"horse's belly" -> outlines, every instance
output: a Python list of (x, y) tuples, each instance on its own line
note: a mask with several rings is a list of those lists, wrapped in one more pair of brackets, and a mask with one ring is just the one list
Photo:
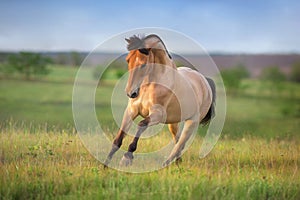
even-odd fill
[(169, 123), (175, 123), (183, 121), (190, 118), (194, 115), (197, 110), (195, 105), (196, 103), (195, 99), (190, 97), (177, 99), (178, 98), (174, 96), (170, 102), (168, 106), (166, 111), (167, 115), (166, 122)]
[(167, 109), (166, 123), (168, 124), (173, 123), (177, 123), (182, 121), (181, 112), (181, 110), (177, 108), (177, 109), (173, 107), (174, 108)]

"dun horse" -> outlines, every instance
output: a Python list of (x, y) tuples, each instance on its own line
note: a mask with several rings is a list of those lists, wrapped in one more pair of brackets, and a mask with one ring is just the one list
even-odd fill
[[(207, 78), (198, 72), (186, 67), (181, 67), (177, 68), (166, 48), (162, 40), (156, 35), (152, 34), (144, 37), (133, 36), (126, 40), (128, 44), (127, 47), (129, 51), (126, 61), (128, 62), (129, 76), (126, 88), (125, 90), (129, 98), (128, 105), (125, 111), (120, 129), (117, 134), (113, 142), (112, 148), (105, 162), (106, 167), (112, 158), (115, 152), (121, 147), (123, 138), (129, 130), (134, 119), (139, 115), (145, 118), (138, 123), (138, 129), (136, 134), (119, 164), (126, 166), (132, 164), (133, 157), (133, 153), (137, 148), (138, 141), (141, 135), (148, 127), (161, 123), (167, 124), (175, 143), (175, 145), (166, 161), (162, 164), (165, 166), (174, 160), (179, 159), (186, 143), (199, 123), (205, 125), (213, 118), (214, 114), (216, 96), (215, 85), (212, 79)], [(183, 131), (179, 134), (179, 123), (184, 121)]]

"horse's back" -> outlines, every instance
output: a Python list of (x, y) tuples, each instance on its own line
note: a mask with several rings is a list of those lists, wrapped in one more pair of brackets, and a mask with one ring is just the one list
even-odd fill
[[(209, 86), (208, 82), (204, 75), (203, 75), (197, 71), (187, 67), (180, 67), (178, 68), (177, 68), (180, 75), (187, 81), (198, 91), (203, 91), (204, 93), (208, 92), (210, 91), (204, 91), (211, 87)], [(203, 94), (205, 95), (207, 94)]]
[(187, 67), (178, 67), (178, 72), (186, 81), (190, 83), (196, 95), (196, 98), (198, 98), (198, 102), (200, 107), (200, 121), (205, 117), (209, 110), (211, 106), (213, 97), (213, 93), (209, 83), (205, 76), (200, 73), (197, 71)]

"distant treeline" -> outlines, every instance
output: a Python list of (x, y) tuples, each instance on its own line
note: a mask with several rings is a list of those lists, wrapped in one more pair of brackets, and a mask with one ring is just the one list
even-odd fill
[[(80, 66), (80, 65), (84, 59), (88, 54), (89, 53), (72, 51), (70, 52), (31, 52), (33, 53), (37, 53), (41, 55), (42, 56), (47, 57), (51, 59), (53, 64), (63, 65), (74, 66)], [(0, 62), (3, 63), (7, 62), (10, 56), (18, 54), (20, 52), (0, 52)]]
[[(288, 76), (292, 73), (294, 65), (300, 62), (300, 54), (213, 54), (209, 54), (213, 60), (220, 71), (227, 69), (233, 68), (238, 65), (243, 65), (249, 72), (249, 77), (259, 78), (263, 72), (265, 68), (273, 67), (277, 67), (279, 71)], [(70, 66), (79, 67), (85, 58), (89, 55), (89, 58), (85, 64), (96, 66), (104, 65), (102, 63), (111, 63), (109, 61), (117, 61), (118, 65), (114, 66), (114, 70), (119, 68), (123, 70), (126, 69), (126, 64), (125, 59), (126, 55), (122, 55), (118, 53), (99, 53), (101, 52), (90, 54), (87, 52), (83, 52), (71, 51), (69, 52), (34, 52), (40, 54), (40, 55), (51, 59), (52, 64)], [(193, 68), (198, 67), (206, 72), (209, 71), (210, 65), (206, 56), (190, 54), (186, 55), (180, 55), (172, 54), (172, 56), (178, 66), (185, 66)], [(18, 54), (20, 52), (0, 52), (0, 63), (4, 63), (8, 61), (10, 55)]]

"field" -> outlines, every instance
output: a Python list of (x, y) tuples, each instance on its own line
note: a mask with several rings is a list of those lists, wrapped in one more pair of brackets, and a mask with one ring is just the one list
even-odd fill
[[(244, 80), (244, 89), (236, 94), (227, 96), (227, 115), (225, 125), (220, 139), (211, 153), (205, 159), (199, 159), (199, 150), (204, 131), (200, 128), (195, 141), (183, 156), (183, 162), (178, 165), (174, 164), (164, 169), (149, 173), (139, 174), (124, 173), (111, 169), (104, 170), (102, 164), (90, 155), (81, 142), (74, 128), (72, 114), (72, 89), (76, 69), (63, 67), (53, 67), (50, 75), (44, 79), (33, 81), (25, 81), (18, 78), (0, 79), (0, 199), (141, 199), (296, 199), (300, 199), (300, 174), (299, 170), (300, 162), (300, 114), (299, 95), (300, 84), (285, 83), (284, 90), (276, 94), (264, 87), (264, 83), (254, 80)], [(109, 106), (111, 91), (115, 81), (106, 81), (96, 92), (97, 105), (101, 110), (97, 117), (105, 124), (105, 130), (115, 135), (117, 127), (113, 121)], [(169, 133), (164, 129), (158, 139), (164, 143), (170, 140)], [(142, 147), (151, 148), (146, 141), (141, 140), (138, 151), (143, 151)], [(127, 137), (125, 148), (128, 143)]]

